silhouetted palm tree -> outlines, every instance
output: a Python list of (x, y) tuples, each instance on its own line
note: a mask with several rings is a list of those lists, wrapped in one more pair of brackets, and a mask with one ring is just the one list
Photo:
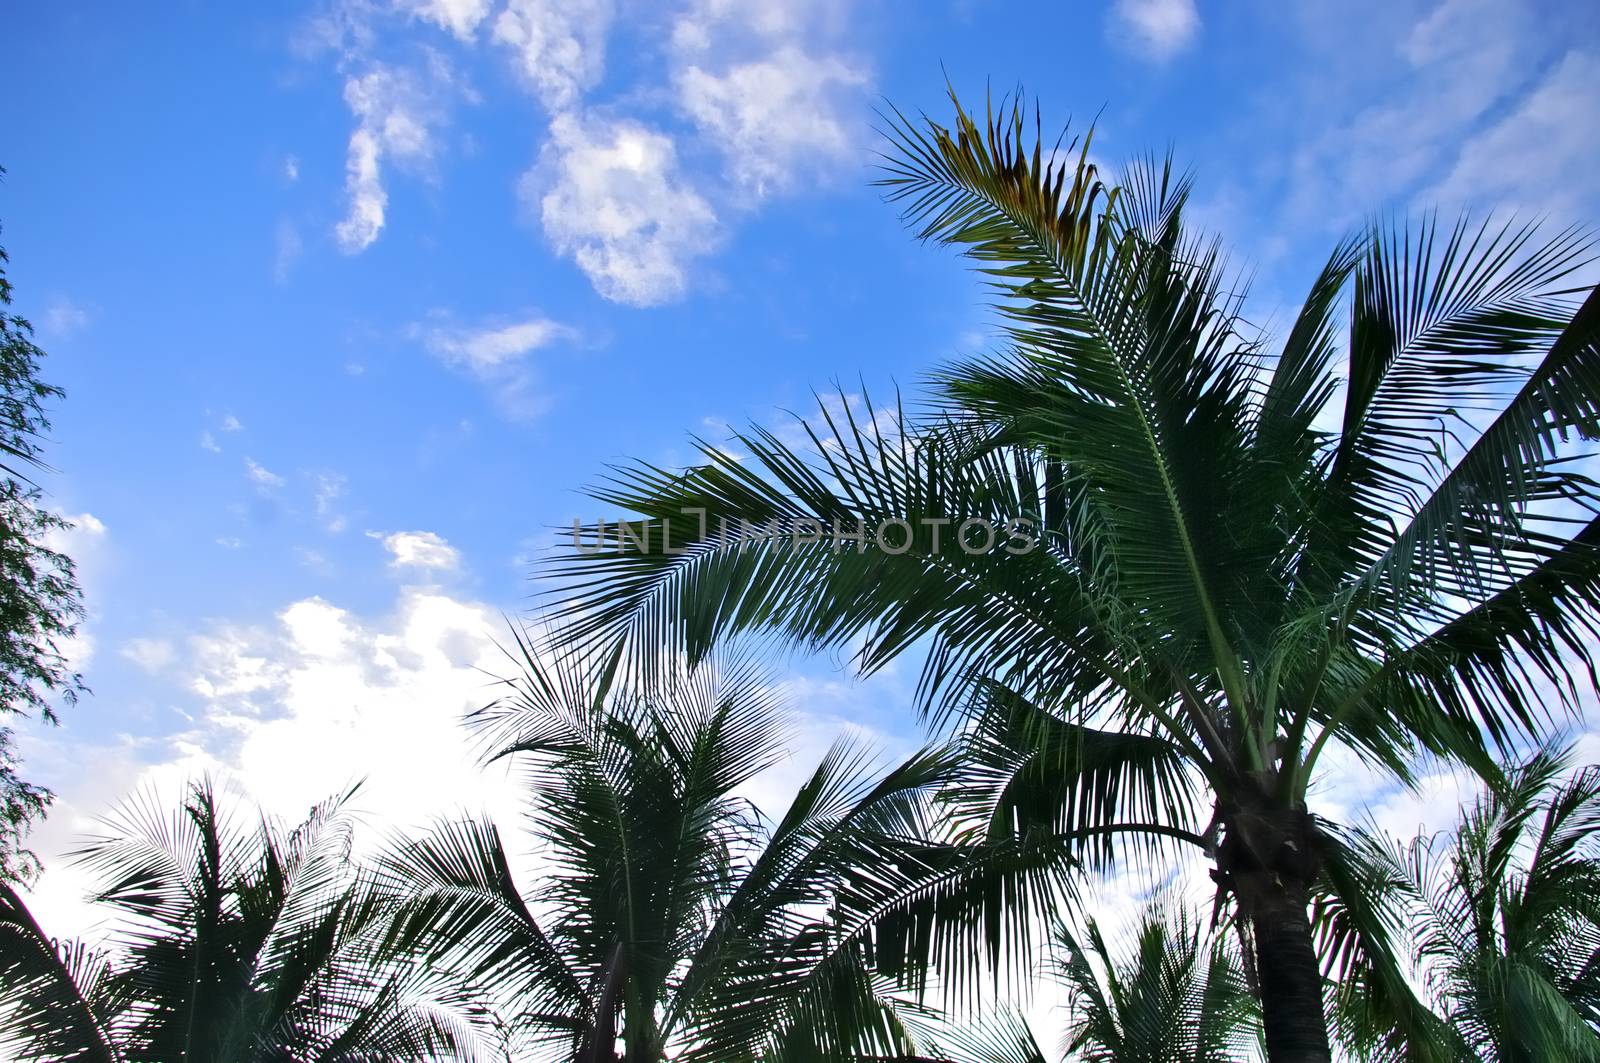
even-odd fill
[(1354, 1054), (1374, 1060), (1498, 1060), (1507, 1063), (1590, 1063), (1600, 1059), (1600, 768), (1588, 767), (1563, 784), (1570, 754), (1538, 753), (1478, 799), (1451, 836), (1423, 836), (1402, 844), (1370, 831), (1352, 832), (1350, 844), (1375, 905), (1387, 913), (1402, 956), (1409, 951), (1414, 976), (1425, 986), (1440, 1018), (1419, 1038), (1414, 1023), (1396, 1022), (1381, 991), (1373, 993), (1373, 972), (1357, 967), (1334, 994), (1338, 1027)]
[[(1278, 346), (1270, 350), (1240, 317), (1241, 299), (1215, 244), (1188, 234), (1181, 221), (1189, 183), (1157, 163), (1134, 165), (1116, 188), (1104, 187), (1086, 152), (1038, 140), (1019, 105), (977, 123), (958, 106), (954, 128), (894, 118), (886, 184), (922, 238), (960, 247), (995, 285), (1012, 346), (939, 371), (930, 415), (824, 406), (805, 446), (758, 427), (685, 470), (626, 466), (595, 496), (639, 516), (620, 534), (592, 524), (553, 571), (569, 583), (558, 605), (566, 645), (684, 650), (692, 661), (722, 637), (758, 630), (813, 649), (851, 647), (866, 672), (909, 650), (927, 651), (922, 693), (932, 712), (956, 711), (990, 760), (1034, 764), (1021, 788), (999, 767), (968, 788), (989, 790), (991, 836), (1048, 822), (1093, 864), (1127, 844), (1196, 846), (1247, 923), (1260, 972), (1268, 1053), (1275, 1062), (1330, 1058), (1309, 901), (1340, 882), (1332, 837), (1307, 809), (1306, 793), (1327, 749), (1344, 746), (1401, 777), (1423, 749), (1488, 767), (1490, 749), (1545, 726), (1546, 681), (1560, 692), (1592, 661), (1600, 582), (1600, 492), (1576, 462), (1600, 436), (1600, 295), (1569, 288), (1590, 244), (1573, 231), (1539, 243), (1531, 227), (1375, 228), (1334, 251)], [(903, 957), (908, 968), (930, 961), (934, 936)], [(1368, 934), (1350, 948), (1384, 947)]]
[(80, 854), (104, 886), (94, 899), (115, 912), (114, 930), (105, 949), (51, 942), (12, 889), (0, 886), (0, 1052), (15, 1060), (181, 1061), (199, 1063), (300, 1059), (364, 1061), (476, 1057), (487, 1033), (487, 1014), (458, 987), (412, 963), (379, 961), (374, 949), (384, 913), (351, 869), (349, 826), (338, 799), (318, 807), (304, 824), (287, 831), (269, 819), (250, 827), (217, 798), (209, 782), (192, 786), (180, 808), (166, 811), (144, 793), (104, 822), (108, 831)]
[(1067, 990), (1065, 1035), (1059, 1039), (1060, 1052), (1045, 1050), (1026, 1020), (1014, 1009), (1001, 1009), (974, 1023), (949, 1023), (950, 1032), (935, 1035), (932, 1049), (960, 1063), (1044, 1063), (1055, 1058), (1099, 1063), (1221, 1063), (1258, 1057), (1262, 1030), (1258, 1000), (1248, 984), (1234, 939), (1207, 926), (1182, 906), (1157, 901), (1146, 906), (1126, 943), (1114, 948), (1095, 919), (1088, 920), (1080, 933), (1061, 923), (1056, 932), (1055, 975)]
[(768, 824), (744, 796), (752, 779), (784, 758), (784, 715), (770, 679), (745, 661), (714, 662), (643, 689), (622, 683), (613, 668), (548, 667), (524, 642), (522, 668), (507, 696), (475, 717), (494, 759), (509, 758), (526, 769), (537, 875), (519, 884), (500, 831), (486, 821), (444, 822), (424, 837), (400, 841), (383, 860), (383, 873), (400, 908), (391, 946), (402, 953), (425, 943), (445, 943), (444, 962), (477, 982), (496, 986), (507, 1024), (530, 1035), (538, 1050), (586, 1062), (624, 1058), (629, 1062), (838, 1059), (902, 1053), (911, 1047), (899, 1017), (906, 1004), (868, 965), (868, 949), (886, 923), (905, 934), (927, 925), (935, 908), (946, 917), (997, 918), (1003, 902), (986, 885), (1005, 880), (1022, 889), (1050, 890), (1060, 854), (1035, 847), (981, 848), (940, 840), (931, 795), (947, 780), (952, 760), (938, 751), (918, 754), (878, 779), (860, 749), (838, 744), (804, 782), (787, 810)]

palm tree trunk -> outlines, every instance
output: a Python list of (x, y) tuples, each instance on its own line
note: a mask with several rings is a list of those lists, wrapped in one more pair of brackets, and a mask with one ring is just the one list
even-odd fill
[(1269, 1063), (1332, 1063), (1323, 1005), (1321, 969), (1314, 946), (1308, 914), (1309, 886), (1318, 872), (1315, 824), (1303, 809), (1274, 809), (1257, 807), (1225, 816), (1227, 833), (1217, 852), (1218, 880), (1235, 894), (1243, 917), (1251, 923)]
[[(600, 995), (596, 1006), (593, 1024), (586, 1044), (581, 1047), (577, 1057), (577, 1063), (613, 1063), (616, 1059), (615, 1044), (617, 1036), (616, 1019), (622, 1004), (624, 986), (627, 976), (626, 950), (623, 942), (618, 941), (608, 959), (602, 978)], [(629, 1055), (633, 1056), (633, 1046), (629, 1046)]]
[(1307, 891), (1302, 884), (1281, 881), (1263, 884), (1249, 913), (1254, 937), (1268, 1058), (1273, 1063), (1329, 1063), (1331, 1056), (1322, 1003), (1322, 980), (1307, 914)]

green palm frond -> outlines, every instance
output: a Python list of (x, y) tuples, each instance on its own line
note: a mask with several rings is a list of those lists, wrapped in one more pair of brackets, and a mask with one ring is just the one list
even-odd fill
[(206, 780), (190, 786), (178, 808), (167, 809), (151, 790), (141, 792), (103, 821), (103, 832), (82, 851), (81, 860), (103, 884), (95, 898), (116, 911), (108, 948), (94, 955), (76, 946), (62, 950), (55, 968), (40, 967), (42, 934), (35, 925), (24, 935), (36, 943), (30, 965), (15, 972), (32, 980), (18, 999), (31, 1009), (16, 1028), (20, 1044), (6, 1046), (22, 1058), (79, 1058), (60, 1046), (93, 1035), (80, 1058), (216, 1061), (297, 1058), (422, 1060), (447, 1052), (469, 1059), (489, 1040), (492, 1018), (460, 982), (422, 972), (426, 949), (404, 960), (378, 955), (379, 933), (386, 924), (386, 907), (365, 874), (352, 864), (349, 822), (342, 808), (350, 793), (322, 803), (294, 830), (263, 816), (253, 825)]
[(1052, 909), (1065, 859), (1050, 839), (1000, 846), (949, 839), (939, 824), (936, 795), (951, 782), (956, 762), (948, 749), (923, 750), (881, 775), (867, 750), (842, 742), (827, 754), (784, 812), (768, 823), (740, 794), (755, 775), (773, 764), (783, 745), (784, 719), (771, 678), (739, 655), (713, 657), (690, 669), (662, 664), (640, 672), (617, 668), (617, 657), (547, 656), (533, 640), (518, 636), (519, 670), (500, 699), (469, 719), (484, 734), (486, 756), (519, 764), (530, 787), (532, 831), (545, 875), (526, 890), (515, 881), (500, 833), (489, 823), (445, 822), (420, 837), (396, 839), (379, 860), (379, 891), (389, 904), (381, 954), (396, 958), (436, 944), (435, 961), (469, 983), (491, 987), (503, 1013), (536, 1043), (587, 1058), (618, 1036), (643, 1059), (671, 1051), (685, 1059), (826, 1058), (898, 1054), (912, 1044), (903, 1021), (921, 1007), (911, 996), (934, 948), (952, 970), (964, 970), (957, 949), (1008, 947), (1005, 909), (1019, 890), (1035, 892), (1041, 914)]
[(588, 1029), (593, 1004), (586, 974), (573, 970), (524, 901), (512, 877), (509, 860), (495, 825), (481, 821), (446, 821), (425, 834), (392, 844), (379, 859), (379, 877), (397, 898), (383, 953), (404, 955), (427, 949), (431, 941), (449, 943), (443, 961), (475, 982), (496, 987), (497, 992), (515, 1001), (520, 1016), (545, 1031), (556, 1030), (574, 1039)]
[[(1397, 847), (1363, 831), (1349, 835), (1346, 866), (1362, 870), (1364, 904), (1383, 921), (1375, 933), (1394, 936), (1397, 953), (1424, 987), (1439, 1019), (1412, 998), (1400, 970), (1379, 949), (1365, 956), (1360, 946), (1343, 949), (1332, 973), (1346, 984), (1336, 999), (1349, 1021), (1342, 1027), (1353, 1049), (1372, 1059), (1592, 1060), (1600, 1057), (1600, 1015), (1590, 982), (1600, 952), (1600, 771), (1590, 767), (1566, 779), (1569, 753), (1541, 751), (1513, 769), (1470, 808), (1452, 838), (1419, 838)], [(1348, 913), (1333, 912), (1327, 923), (1330, 933), (1355, 922)], [(1357, 891), (1339, 888), (1340, 899)]]
[(1313, 897), (1312, 922), (1318, 937), (1318, 952), (1330, 981), (1329, 1001), (1330, 1025), (1346, 1048), (1362, 1060), (1419, 1063), (1448, 1063), (1465, 1058), (1467, 1047), (1418, 994), (1409, 977), (1411, 958), (1407, 955), (1405, 905), (1416, 898), (1404, 856), (1368, 834), (1326, 826), (1323, 877)]
[[(759, 426), (738, 436), (741, 459), (708, 445), (691, 468), (620, 467), (594, 496), (623, 511), (626, 534), (591, 524), (553, 564), (556, 644), (637, 666), (656, 654), (697, 660), (721, 641), (752, 633), (810, 649), (851, 648), (863, 672), (910, 651), (925, 655), (918, 700), (962, 739), (973, 759), (955, 797), (962, 818), (1034, 854), (1054, 845), (1064, 863), (1104, 864), (1122, 831), (1206, 845), (1223, 891), (1253, 921), (1322, 890), (1324, 939), (1376, 980), (1358, 1003), (1425, 1031), (1429, 1020), (1409, 1002), (1361, 862), (1305, 805), (1321, 754), (1342, 746), (1405, 782), (1419, 753), (1451, 758), (1493, 777), (1493, 755), (1537, 737), (1597, 679), (1593, 650), (1600, 612), (1599, 485), (1586, 470), (1600, 440), (1600, 295), (1574, 287), (1592, 252), (1587, 234), (1484, 222), (1375, 226), (1337, 246), (1275, 348), (1241, 318), (1244, 296), (1217, 244), (1185, 229), (1189, 182), (1166, 161), (1140, 160), (1111, 182), (1088, 162), (1088, 142), (1047, 141), (1019, 101), (974, 117), (957, 104), (952, 124), (889, 114), (884, 187), (918, 237), (961, 249), (992, 286), (1007, 334), (1003, 349), (936, 370), (929, 404), (914, 412), (820, 402), (801, 443)], [(967, 552), (950, 536), (889, 543), (841, 539), (855, 529), (1026, 520), (1037, 548)], [(959, 951), (914, 918), (889, 936), (888, 970)], [(1293, 1041), (1315, 1024), (1307, 949), (1293, 949), (1297, 977), (1264, 983), (1293, 994), (1302, 1020), (1276, 1027)], [(1001, 904), (949, 898), (957, 941)], [(1028, 729), (981, 705), (998, 689), (1027, 711)], [(1197, 831), (1194, 812), (1210, 798), (1211, 826)]]
[(1070, 843), (1076, 858), (1092, 868), (1105, 868), (1122, 855), (1166, 852), (1170, 841), (1203, 846), (1197, 815), (1197, 781), (1186, 769), (1181, 751), (1160, 736), (1126, 727), (1110, 730), (1095, 729), (1047, 710), (995, 680), (976, 683), (960, 736), (964, 754), (955, 779), (941, 797), (956, 822), (986, 841), (1009, 839), (1040, 829), (1052, 831)]
[(79, 1059), (93, 1063), (119, 1063), (124, 1057), (111, 1038), (106, 1022), (116, 1003), (106, 995), (104, 957), (79, 943), (59, 943), (47, 936), (11, 884), (0, 882), (0, 1054), (21, 1061), (64, 1059)]
[(1057, 973), (1069, 990), (1069, 1024), (1064, 1044), (1069, 1057), (1116, 1063), (1140, 1061), (1222, 1061), (1252, 1058), (1259, 1042), (1259, 1006), (1226, 934), (1206, 931), (1197, 917), (1182, 906), (1154, 903), (1142, 913), (1125, 951), (1113, 948), (1094, 920), (1078, 931), (1063, 925), (1058, 931), (1061, 954)]
[(928, 1051), (955, 1063), (1048, 1063), (1048, 1059), (1024, 1016), (1014, 1008), (1004, 1008), (984, 1013), (970, 1020), (948, 1022), (949, 1029), (937, 1028)]

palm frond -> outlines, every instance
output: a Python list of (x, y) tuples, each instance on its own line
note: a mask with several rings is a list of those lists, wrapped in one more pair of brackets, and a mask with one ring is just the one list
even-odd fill
[(100, 991), (104, 976), (104, 958), (77, 943), (59, 944), (45, 934), (16, 890), (8, 883), (0, 882), (0, 1053), (22, 1062), (78, 1058), (95, 1063), (119, 1063), (124, 1058), (110, 1038)]

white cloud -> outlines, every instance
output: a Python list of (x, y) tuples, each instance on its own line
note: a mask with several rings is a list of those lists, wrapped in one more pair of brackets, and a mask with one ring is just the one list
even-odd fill
[(472, 39), (478, 26), (488, 15), (492, 6), (491, 0), (410, 0), (410, 10), (414, 16), (431, 22), (450, 32), (459, 39), (465, 41)]
[(46, 332), (57, 337), (65, 337), (82, 331), (88, 327), (92, 320), (90, 311), (63, 296), (57, 296), (50, 301), (45, 310), (43, 324)]
[(505, 624), (499, 611), (482, 604), (407, 588), (387, 615), (365, 620), (316, 596), (294, 601), (265, 625), (220, 625), (190, 640), (194, 671), (185, 685), (198, 703), (190, 729), (171, 736), (98, 747), (78, 741), (30, 751), (31, 763), (56, 766), (51, 780), (61, 799), (33, 841), (48, 867), (29, 901), (52, 934), (93, 933), (98, 912), (80, 901), (89, 882), (66, 857), (102, 813), (140, 788), (153, 786), (170, 802), (182, 782), (207, 771), (277, 815), (296, 822), (313, 803), (361, 781), (356, 810), (376, 814), (358, 842), (374, 846), (383, 836), (376, 826), (415, 829), (434, 817), (488, 810), (507, 827), (515, 823), (521, 800), (508, 772), (480, 768), (475, 743), (460, 723), (463, 715), (495, 697), (488, 674), (504, 674), (510, 666), (494, 640)]
[(347, 519), (336, 511), (336, 503), (344, 495), (347, 484), (347, 477), (337, 472), (320, 471), (312, 474), (316, 515), (323, 521), (325, 529), (331, 534), (338, 534), (347, 527)]
[(237, 537), (227, 536), (218, 537), (214, 540), (216, 544), (226, 549), (232, 550), (236, 550), (242, 547), (243, 543), (241, 539)]
[(542, 164), (524, 179), (523, 196), (530, 205), (536, 200), (546, 236), (559, 253), (571, 255), (604, 298), (635, 306), (657, 305), (681, 296), (686, 289), (688, 263), (713, 249), (718, 235), (717, 217), (705, 199), (679, 174), (674, 140), (631, 120), (583, 120), (566, 113), (553, 118)]
[(226, 432), (237, 432), (242, 430), (244, 426), (240, 420), (234, 415), (230, 413), (224, 416), (221, 423), (221, 429)]
[(285, 482), (283, 477), (269, 470), (247, 456), (244, 460), (248, 478), (262, 490), (267, 490), (282, 487)]
[(511, 0), (494, 23), (493, 40), (516, 51), (518, 71), (544, 105), (554, 112), (574, 107), (583, 92), (598, 82), (604, 70), (605, 41), (615, 14), (612, 0)]
[(332, 561), (324, 554), (319, 551), (302, 546), (296, 548), (296, 555), (302, 567), (323, 575), (327, 575), (335, 572), (335, 567)]
[[(91, 745), (78, 736), (61, 732), (45, 733), (36, 729), (23, 735), (30, 769), (50, 773), (57, 797), (47, 817), (32, 828), (27, 843), (45, 862), (45, 873), (26, 894), (29, 908), (48, 933), (59, 937), (97, 936), (107, 912), (89, 901), (92, 881), (70, 854), (82, 846), (85, 836), (101, 832), (100, 818), (142, 786), (157, 787), (163, 794), (175, 793), (180, 781), (214, 766), (190, 741), (138, 738), (119, 734), (112, 745)], [(168, 758), (161, 764), (148, 763), (149, 753), (159, 745)]]
[(349, 200), (348, 215), (336, 226), (336, 236), (342, 249), (349, 254), (363, 250), (375, 241), (385, 222), (388, 195), (382, 183), (379, 165), (380, 153), (377, 136), (363, 126), (352, 135), (347, 160), (347, 193)]
[[(416, 75), (372, 62), (386, 13), (426, 20), (472, 43), (487, 24), (489, 41), (512, 54), (519, 76), (552, 116), (539, 164), (522, 181), (522, 200), (528, 216), (537, 216), (555, 253), (572, 258), (604, 298), (638, 307), (662, 304), (685, 294), (690, 262), (714, 250), (722, 229), (702, 179), (679, 170), (678, 145), (668, 133), (614, 112), (596, 113), (584, 99), (605, 75), (607, 42), (620, 6), (612, 0), (398, 0), (387, 6), (360, 0), (344, 0), (308, 26), (306, 54), (334, 50), (343, 69), (367, 71), (346, 81), (345, 94), (358, 123), (350, 138), (347, 160), (347, 213), (335, 230), (342, 250), (356, 254), (377, 240), (386, 222), (390, 202), (384, 176), (391, 161), (420, 167), (432, 162), (453, 76), (435, 58), (432, 92), (419, 91)], [(665, 83), (643, 81), (624, 100), (670, 99), (695, 127), (694, 146), (707, 145), (722, 154), (726, 176), (717, 193), (745, 208), (768, 195), (811, 184), (859, 154), (867, 74), (862, 63), (839, 49), (855, 30), (854, 0), (779, 0), (755, 5), (733, 0), (686, 0), (667, 18)]]
[(517, 419), (531, 418), (544, 412), (549, 406), (549, 397), (536, 388), (537, 377), (527, 358), (531, 352), (555, 343), (573, 341), (579, 334), (570, 327), (546, 318), (536, 316), (519, 321), (493, 323), (471, 328), (440, 324), (430, 326), (414, 325), (407, 331), (444, 364), (463, 369), (489, 386), (493, 401), (505, 415)]
[(131, 661), (145, 671), (154, 674), (162, 671), (174, 662), (176, 654), (172, 644), (169, 640), (158, 638), (134, 638), (125, 643), (119, 652), (121, 656)]
[[(412, 831), (435, 817), (487, 810), (512, 840), (526, 802), (515, 771), (480, 766), (478, 743), (460, 720), (498, 695), (490, 676), (511, 674), (513, 666), (503, 653), (504, 613), (490, 605), (419, 588), (404, 588), (387, 611), (364, 617), (318, 596), (293, 601), (263, 623), (218, 623), (189, 640), (186, 730), (163, 738), (123, 739), (103, 745), (50, 740), (27, 752), (31, 763), (47, 767), (60, 801), (33, 839), (47, 868), (29, 903), (52, 934), (92, 933), (101, 913), (81, 901), (89, 884), (81, 870), (64, 857), (103, 813), (141, 787), (152, 787), (170, 803), (182, 782), (207, 771), (272, 814), (297, 821), (313, 803), (362, 780), (353, 808), (371, 816), (356, 836), (359, 847), (376, 845), (385, 827)], [(855, 684), (786, 680), (798, 711), (790, 722), (792, 757), (740, 789), (770, 816), (785, 808), (799, 780), (809, 775), (837, 733), (854, 733), (882, 752), (885, 763), (908, 748), (850, 720), (881, 700)], [(517, 877), (528, 884), (538, 856), (515, 851)]]
[(497, 787), (497, 773), (480, 771), (460, 717), (494, 698), (487, 675), (507, 671), (508, 663), (494, 641), (505, 622), (494, 608), (429, 591), (406, 589), (389, 615), (367, 621), (317, 596), (293, 602), (267, 626), (224, 627), (194, 640), (197, 672), (190, 685), (203, 700), (201, 732), (193, 737), (255, 798), (277, 814), (296, 815), (326, 795), (364, 777), (362, 806), (380, 812), (385, 823), (403, 827), (462, 808), (480, 807)]
[(50, 529), (43, 540), (47, 547), (72, 559), (80, 589), (89, 612), (88, 617), (78, 623), (76, 634), (62, 642), (60, 649), (70, 671), (82, 672), (92, 660), (96, 646), (89, 627), (100, 618), (93, 604), (101, 599), (97, 591), (108, 561), (107, 550), (108, 534), (106, 525), (91, 512), (61, 514), (70, 527)]
[(731, 66), (719, 75), (691, 62), (676, 76), (680, 107), (725, 155), (731, 176), (740, 187), (759, 196), (790, 188), (803, 177), (854, 155), (855, 125), (844, 117), (855, 91), (867, 85), (866, 73), (838, 56), (813, 55), (792, 44), (783, 45), (767, 57)]
[(1200, 29), (1200, 18), (1193, 0), (1116, 0), (1108, 15), (1108, 33), (1112, 40), (1149, 60), (1159, 62), (1170, 58), (1185, 49), (1194, 41)]
[(200, 441), (201, 448), (212, 453), (221, 453), (221, 448), (212, 432), (208, 431), (204, 431), (201, 436)]
[(481, 374), (494, 371), (521, 360), (532, 351), (559, 340), (569, 339), (574, 335), (573, 330), (557, 322), (543, 318), (534, 318), (506, 325), (467, 329), (432, 328), (423, 334), (425, 346), (447, 363), (464, 367)]
[[(1389, 62), (1382, 55), (1322, 90), (1323, 97), (1338, 97), (1350, 120), (1326, 126), (1295, 153), (1290, 177), (1293, 181), (1290, 226), (1321, 225), (1330, 230), (1344, 230), (1369, 212), (1406, 200), (1450, 164), (1455, 153), (1487, 115), (1505, 107), (1525, 89), (1529, 71), (1539, 68), (1542, 46), (1525, 7), (1491, 0), (1444, 0), (1405, 31)], [(1368, 84), (1384, 84), (1383, 95), (1365, 107), (1355, 105), (1374, 96)], [(1345, 43), (1317, 38), (1314, 45), (1333, 49)], [(1327, 106), (1322, 101), (1308, 101), (1307, 106)], [(1514, 169), (1516, 160), (1503, 160)]]
[(725, 159), (727, 172), (741, 192), (758, 198), (803, 184), (859, 154), (859, 137), (866, 129), (863, 92), (869, 80), (864, 64), (842, 50), (851, 22), (849, 0), (783, 0), (761, 5), (717, 0), (693, 0), (675, 18), (671, 40), (672, 82), (678, 107)]
[(391, 555), (390, 567), (441, 570), (453, 570), (460, 566), (460, 553), (437, 533), (426, 531), (403, 531), (386, 534), (378, 532), (369, 532), (368, 536), (380, 540), (384, 547)]
[(275, 235), (275, 249), (273, 271), (275, 281), (280, 284), (286, 283), (295, 263), (303, 252), (303, 240), (297, 227), (286, 219), (279, 222)]
[(1575, 50), (1566, 54), (1553, 69), (1504, 116), (1466, 142), (1444, 179), (1418, 198), (1445, 206), (1483, 205), (1518, 210), (1528, 214), (1556, 213), (1564, 221), (1584, 220), (1600, 197), (1600, 142), (1593, 134), (1593, 117), (1600, 113), (1600, 54)]
[(296, 183), (300, 176), (300, 162), (296, 155), (290, 154), (285, 157), (282, 170), (284, 178), (289, 183)]
[(743, 0), (690, 0), (679, 13), (673, 24), (671, 42), (674, 48), (687, 53), (718, 51), (732, 47), (797, 39), (809, 33), (839, 36), (851, 26), (852, 0), (772, 0), (754, 5)]
[(385, 159), (392, 159), (403, 166), (422, 167), (431, 161), (436, 151), (435, 135), (445, 118), (442, 103), (451, 80), (448, 70), (436, 58), (426, 76), (416, 71), (376, 64), (363, 74), (347, 78), (344, 92), (346, 103), (359, 122), (349, 141), (346, 169), (347, 216), (336, 226), (335, 234), (342, 251), (354, 254), (366, 249), (377, 239), (386, 221), (388, 194), (383, 182), (382, 166)]

